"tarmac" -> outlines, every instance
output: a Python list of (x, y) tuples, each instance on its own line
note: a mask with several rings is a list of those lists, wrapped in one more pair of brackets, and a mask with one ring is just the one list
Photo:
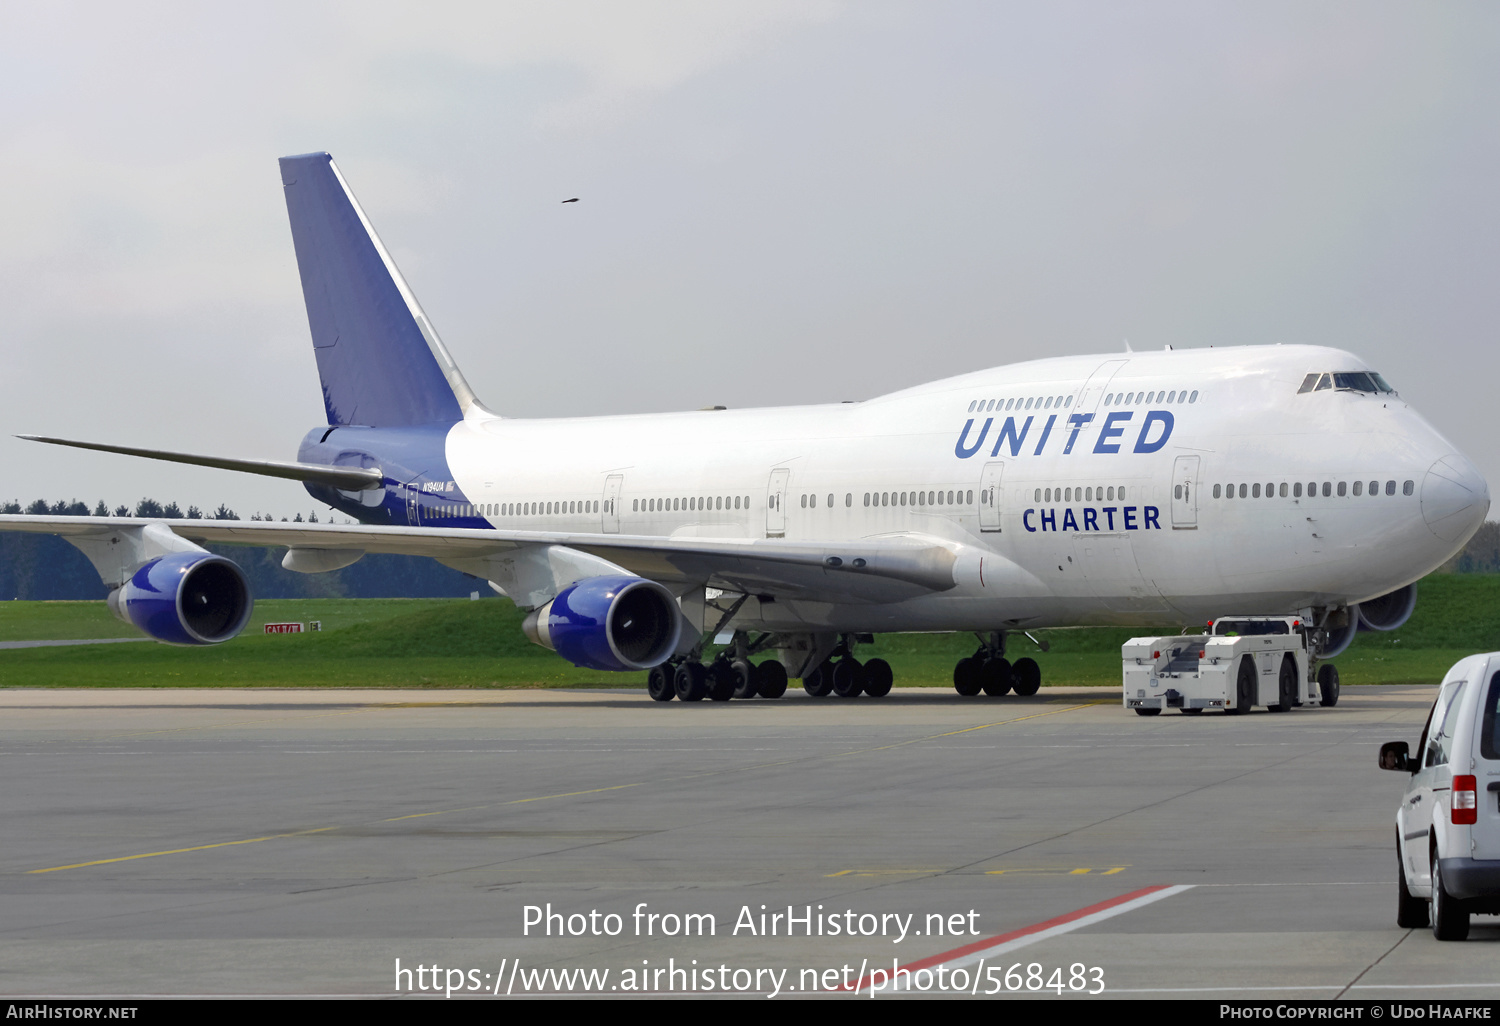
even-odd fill
[(1035, 697), (967, 698), (939, 689), (897, 689), (888, 697), (656, 703), (636, 690), (0, 690), (0, 993), (6, 996), (341, 995), (387, 997), (653, 994), (878, 997), (904, 993), (1040, 998), (1165, 997), (1244, 999), (1500, 998), (1500, 917), (1478, 917), (1466, 943), (1397, 928), (1394, 817), (1404, 780), (1375, 765), (1382, 741), (1416, 738), (1433, 696), (1430, 687), (1346, 687), (1337, 707), (1142, 718), (1120, 708), (1118, 689), (1045, 688)]

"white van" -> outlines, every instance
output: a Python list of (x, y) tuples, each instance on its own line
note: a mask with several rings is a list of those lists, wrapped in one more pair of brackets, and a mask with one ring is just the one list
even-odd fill
[(1404, 741), (1384, 743), (1380, 751), (1380, 768), (1407, 771), (1411, 777), (1397, 815), (1398, 887), (1398, 926), (1409, 928), (1430, 925), (1439, 940), (1461, 940), (1467, 936), (1471, 914), (1500, 915), (1500, 734), (1497, 730), (1497, 711), (1500, 707), (1500, 652), (1471, 656), (1454, 665), (1442, 681), (1414, 755)]

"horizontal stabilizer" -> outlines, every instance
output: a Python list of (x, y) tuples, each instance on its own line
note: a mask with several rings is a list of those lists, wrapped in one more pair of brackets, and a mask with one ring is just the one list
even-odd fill
[(322, 484), (347, 491), (367, 490), (382, 487), (383, 473), (377, 468), (334, 467), (326, 465), (264, 460), (246, 460), (189, 454), (30, 435), (17, 435), (21, 439), (107, 452), (137, 456), (159, 460)]

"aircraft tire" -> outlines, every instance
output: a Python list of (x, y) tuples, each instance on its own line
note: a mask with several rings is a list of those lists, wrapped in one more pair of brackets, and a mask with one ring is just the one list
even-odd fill
[(1027, 697), (1037, 694), (1042, 682), (1042, 674), (1039, 666), (1035, 660), (1028, 657), (1024, 657), (1015, 661), (1012, 667), (1013, 675), (1013, 690), (1018, 696)]
[(1337, 704), (1340, 690), (1339, 675), (1336, 667), (1331, 664), (1325, 663), (1318, 668), (1317, 677), (1320, 695), (1320, 705), (1324, 707), (1332, 707)]
[(788, 684), (788, 676), (782, 663), (772, 658), (756, 665), (754, 669), (754, 678), (756, 682), (756, 690), (760, 697), (768, 699), (779, 699), (785, 695)]
[(982, 690), (978, 672), (980, 664), (978, 659), (972, 657), (960, 660), (955, 666), (953, 677), (955, 689), (959, 694), (967, 697), (976, 695)]
[(864, 691), (864, 667), (850, 655), (833, 664), (833, 672), (831, 676), (833, 694), (843, 698), (856, 698)]
[(707, 696), (714, 702), (727, 702), (733, 697), (737, 681), (734, 672), (727, 661), (717, 660), (706, 669)]
[(673, 668), (667, 664), (662, 664), (652, 668), (649, 672), (647, 685), (648, 693), (653, 700), (660, 702), (667, 702), (676, 697), (675, 687), (673, 677)]
[(883, 659), (875, 658), (864, 664), (865, 688), (866, 695), (873, 698), (880, 698), (889, 694), (893, 684), (893, 672), (888, 663)]
[(755, 667), (747, 660), (735, 660), (729, 664), (735, 678), (733, 697), (738, 700), (748, 699), (756, 697), (758, 693), (758, 678)]
[(677, 667), (674, 681), (675, 691), (679, 700), (686, 702), (694, 702), (701, 701), (707, 693), (707, 670), (700, 662), (684, 662)]
[(827, 697), (833, 690), (833, 666), (831, 661), (826, 661), (818, 667), (810, 671), (802, 678), (804, 690), (810, 697), (819, 698)]
[(1014, 671), (1009, 661), (1002, 657), (985, 660), (979, 667), (978, 678), (986, 695), (993, 697), (1002, 696), (1011, 691), (1014, 681)]

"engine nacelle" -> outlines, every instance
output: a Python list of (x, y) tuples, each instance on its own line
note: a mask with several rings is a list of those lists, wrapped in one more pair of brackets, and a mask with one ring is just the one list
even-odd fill
[(231, 560), (206, 552), (173, 552), (145, 563), (122, 586), (111, 593), (108, 600), (111, 613), (161, 642), (178, 645), (216, 644), (234, 638), (248, 623), (254, 605), (245, 575)]
[(1343, 653), (1352, 643), (1359, 629), (1360, 619), (1360, 608), (1352, 605), (1344, 612), (1342, 625), (1327, 625), (1323, 641), (1315, 655), (1320, 659), (1331, 659)]
[(681, 615), (673, 596), (664, 586), (644, 578), (623, 575), (588, 578), (563, 589), (554, 599), (527, 615), (522, 626), (529, 640), (555, 651), (576, 666), (602, 670), (625, 671), (649, 669), (667, 660), (675, 652), (682, 629)]
[(1372, 631), (1389, 631), (1397, 629), (1405, 624), (1415, 609), (1417, 594), (1416, 584), (1411, 584), (1393, 592), (1359, 604), (1358, 609), (1359, 630)]

